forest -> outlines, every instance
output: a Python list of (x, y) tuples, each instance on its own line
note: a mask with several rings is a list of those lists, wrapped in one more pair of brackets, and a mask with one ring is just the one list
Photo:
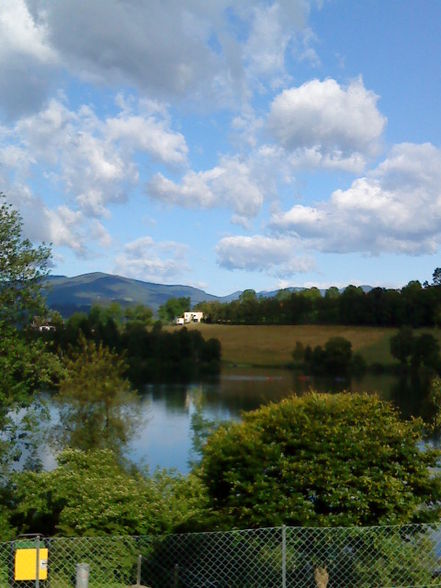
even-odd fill
[(440, 326), (441, 322), (441, 268), (435, 268), (431, 283), (426, 282), (422, 284), (416, 280), (410, 282), (401, 289), (374, 288), (366, 292), (360, 287), (350, 285), (341, 291), (335, 287), (329, 288), (323, 296), (318, 288), (311, 288), (292, 293), (289, 289), (280, 290), (275, 297), (259, 297), (254, 290), (244, 290), (239, 299), (229, 303), (207, 302), (198, 304), (197, 308), (203, 311), (207, 322), (239, 324), (296, 324), (351, 325), (389, 327), (411, 326), (415, 328)]

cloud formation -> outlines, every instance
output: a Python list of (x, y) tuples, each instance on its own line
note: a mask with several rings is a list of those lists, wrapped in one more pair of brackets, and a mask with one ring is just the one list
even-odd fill
[(28, 9), (24, 0), (3, 0), (0, 9), (0, 109), (8, 119), (37, 110), (43, 104), (48, 90), (51, 85), (51, 79), (58, 64), (58, 56), (56, 51), (52, 49), (48, 41), (48, 31), (46, 25), (33, 18)]
[(436, 252), (441, 242), (441, 150), (430, 144), (418, 144), (404, 143), (394, 147), (386, 159), (376, 168), (363, 177), (356, 179), (348, 190), (336, 190), (328, 202), (322, 202), (314, 206), (296, 205), (287, 212), (274, 215), (269, 225), (278, 234), (291, 235), (301, 239), (309, 246), (325, 252), (364, 252), (372, 254), (387, 252), (417, 255)]
[(220, 160), (219, 164), (210, 170), (198, 172), (190, 171), (185, 174), (180, 183), (173, 182), (160, 173), (154, 175), (147, 187), (147, 191), (150, 197), (168, 204), (178, 205), (189, 208), (196, 207), (204, 208), (223, 207), (229, 207), (233, 209), (238, 217), (245, 219), (256, 215), (262, 206), (264, 195), (259, 183), (253, 172), (253, 167), (250, 162), (233, 157), (225, 157)]
[(125, 245), (122, 253), (115, 258), (114, 268), (114, 272), (125, 276), (152, 282), (165, 283), (172, 283), (181, 277), (189, 271), (189, 267), (186, 260), (187, 248), (184, 244), (171, 241), (161, 242), (155, 242), (149, 235), (138, 239)]
[(378, 96), (365, 88), (361, 79), (352, 82), (345, 88), (332, 79), (321, 81), (316, 79), (294, 88), (286, 89), (273, 100), (267, 122), (267, 130), (277, 143), (302, 164), (353, 168), (363, 166), (366, 158), (377, 153), (380, 138), (387, 120), (377, 109)]
[(59, 185), (74, 205), (90, 216), (107, 216), (107, 204), (114, 202), (122, 202), (126, 199), (128, 190), (137, 183), (139, 175), (138, 167), (134, 162), (134, 155), (140, 153), (156, 161), (172, 166), (185, 164), (188, 151), (184, 136), (170, 129), (168, 117), (160, 114), (146, 111), (133, 112), (124, 110), (114, 117), (99, 118), (92, 108), (84, 105), (75, 111), (71, 110), (60, 100), (52, 99), (46, 108), (40, 112), (20, 119), (11, 130), (4, 130), (4, 141), (0, 145), (0, 159), (11, 174), (19, 175), (22, 180), (26, 179), (36, 166), (43, 166), (46, 171), (46, 178), (54, 185)]
[(278, 238), (273, 238), (260, 235), (252, 236), (236, 236), (226, 237), (220, 240), (216, 248), (217, 259), (219, 266), (232, 270), (243, 270), (264, 272), (279, 278), (288, 277), (298, 273), (310, 271), (314, 265), (313, 260), (306, 255), (299, 256), (298, 252), (301, 248), (298, 240), (286, 237)]
[(134, 88), (143, 94), (169, 100), (189, 98), (205, 104), (232, 105), (250, 97), (247, 85), (261, 84), (285, 76), (285, 53), (290, 43), (301, 30), (309, 13), (309, 2), (305, 0), (280, 0), (271, 4), (246, 0), (213, 0), (206, 2), (199, 0), (153, 0), (147, 3), (139, 0), (89, 0), (78, 7), (76, 0), (49, 2), (45, 0), (4, 0), (0, 8), (0, 32), (2, 40), (0, 51), (0, 109), (12, 117), (37, 110), (42, 106), (54, 81), (60, 80), (65, 72), (88, 83), (110, 87), (121, 86)]

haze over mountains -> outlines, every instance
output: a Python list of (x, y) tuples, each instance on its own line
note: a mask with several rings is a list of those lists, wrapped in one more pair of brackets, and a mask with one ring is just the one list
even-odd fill
[(46, 298), (49, 307), (60, 312), (65, 318), (78, 311), (88, 311), (93, 304), (108, 304), (112, 302), (117, 302), (124, 306), (140, 304), (148, 306), (155, 311), (171, 297), (190, 297), (192, 305), (202, 301), (214, 301), (227, 302), (239, 297), (240, 291), (224, 297), (218, 297), (207, 293), (200, 289), (183, 285), (162, 285), (105, 273), (96, 272), (72, 277), (60, 276), (49, 276), (47, 280)]
[[(59, 311), (66, 318), (75, 312), (80, 311), (88, 312), (93, 304), (108, 304), (115, 301), (123, 306), (142, 304), (150, 307), (154, 312), (171, 297), (190, 297), (192, 306), (203, 301), (229, 302), (240, 297), (241, 291), (235, 292), (227, 296), (219, 297), (194, 287), (183, 285), (167, 285), (152, 283), (110, 274), (95, 272), (72, 277), (60, 276), (48, 276), (45, 291), (48, 305), (51, 309)], [(258, 296), (275, 296), (279, 290), (268, 292), (258, 292)], [(300, 291), (305, 288), (293, 287), (290, 291)], [(370, 289), (370, 286), (363, 286), (364, 289)]]

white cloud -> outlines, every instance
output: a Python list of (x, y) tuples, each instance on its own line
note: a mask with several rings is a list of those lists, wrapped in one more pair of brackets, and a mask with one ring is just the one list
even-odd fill
[(180, 133), (172, 132), (169, 127), (169, 120), (159, 120), (151, 116), (134, 115), (128, 114), (128, 115), (111, 118), (106, 121), (107, 130), (106, 135), (109, 141), (118, 141), (131, 151), (143, 151), (161, 163), (181, 165), (186, 164), (188, 149), (184, 136)]
[(339, 166), (353, 168), (355, 161), (359, 165), (364, 163), (366, 157), (374, 155), (377, 151), (386, 120), (377, 109), (378, 97), (373, 92), (366, 90), (361, 79), (354, 81), (346, 88), (341, 87), (335, 80), (329, 79), (324, 81), (312, 80), (299, 87), (285, 90), (273, 100), (267, 122), (267, 130), (285, 150), (293, 154), (293, 159), (299, 159), (303, 164), (310, 161), (311, 165)]
[(252, 236), (232, 236), (221, 239), (216, 247), (217, 259), (220, 266), (232, 270), (237, 269), (251, 271), (258, 271), (282, 278), (298, 273), (310, 271), (315, 264), (310, 257), (297, 255), (300, 249), (298, 240), (291, 238), (274, 238), (258, 235)]
[(419, 255), (436, 252), (441, 243), (441, 150), (430, 144), (415, 144), (405, 143), (394, 147), (385, 161), (364, 177), (355, 180), (348, 190), (336, 190), (332, 195), (329, 202), (322, 202), (314, 206), (297, 205), (287, 212), (274, 215), (271, 222), (271, 228), (280, 234), (289, 234), (301, 238), (310, 246), (322, 251), (339, 252), (364, 252), (374, 254), (389, 252)]
[(147, 186), (148, 194), (153, 198), (168, 204), (178, 205), (186, 207), (197, 207), (206, 208), (226, 206), (232, 208), (238, 217), (247, 218), (257, 215), (262, 205), (265, 196), (254, 174), (252, 164), (248, 161), (243, 161), (238, 158), (223, 157), (217, 166), (207, 171), (199, 172), (190, 171), (186, 173), (179, 184), (172, 181), (159, 173), (154, 176)]
[[(30, 238), (68, 247), (80, 255), (86, 255), (94, 241), (105, 247), (110, 246), (110, 237), (96, 217), (109, 217), (109, 204), (124, 202), (129, 192), (138, 181), (139, 173), (135, 158), (139, 155), (174, 167), (186, 163), (187, 147), (184, 137), (170, 128), (171, 123), (166, 108), (157, 103), (137, 102), (128, 98), (126, 103), (120, 98), (121, 111), (116, 116), (100, 118), (90, 106), (83, 106), (73, 111), (60, 99), (52, 99), (40, 113), (23, 117), (9, 128), (0, 126), (0, 177), (2, 188), (15, 203), (23, 216), (27, 233)], [(40, 181), (39, 191), (43, 193), (45, 184), (60, 195), (57, 206), (50, 207), (42, 201), (31, 187), (35, 177)]]
[(47, 37), (47, 28), (44, 24), (33, 18), (28, 9), (24, 0), (2, 0), (0, 11), (0, 107), (9, 118), (38, 109), (43, 102), (58, 60), (57, 52), (49, 45)]
[(287, 29), (284, 30), (283, 21), (281, 17), (282, 10), (279, 4), (277, 3), (271, 5), (254, 7), (251, 31), (246, 44), (244, 52), (245, 59), (248, 63), (248, 74), (258, 78), (262, 76), (273, 76), (284, 72), (284, 68), (285, 52), (291, 35)]
[(19, 184), (13, 186), (7, 185), (7, 199), (19, 211), (23, 221), (23, 235), (33, 241), (50, 243), (58, 247), (67, 247), (75, 251), (78, 255), (83, 256), (87, 253), (86, 241), (88, 240), (87, 223), (80, 211), (74, 211), (65, 205), (59, 206), (54, 209), (49, 209), (43, 201), (32, 193), (28, 186)]
[(189, 269), (186, 259), (187, 248), (185, 245), (171, 241), (163, 242), (156, 242), (149, 236), (145, 236), (125, 245), (122, 253), (115, 258), (114, 273), (126, 276), (147, 281), (163, 283), (173, 283), (181, 276), (187, 273)]
[(140, 153), (168, 165), (181, 165), (186, 162), (187, 147), (184, 137), (170, 129), (170, 121), (165, 113), (134, 112), (123, 109), (118, 116), (100, 119), (90, 107), (82, 106), (76, 111), (70, 111), (62, 101), (53, 99), (44, 110), (37, 114), (20, 119), (5, 140), (14, 138), (17, 144), (4, 146), (0, 151), (0, 160), (24, 174), (29, 172), (31, 166), (44, 166), (48, 178), (61, 186), (80, 209), (93, 216), (106, 216), (108, 203), (124, 201), (131, 186), (137, 183), (139, 175), (137, 166), (134, 162), (134, 155)]
[(0, 6), (0, 33), (2, 41), (0, 49), (0, 106), (11, 117), (38, 110), (48, 96), (50, 88), (62, 79), (64, 74), (95, 84), (131, 87), (146, 95), (169, 100), (189, 98), (206, 107), (239, 105), (250, 97), (251, 88), (274, 87), (275, 80), (285, 78), (285, 54), (288, 46), (305, 25), (309, 10), (309, 0), (280, 0), (276, 2), (241, 0), (186, 0), (152, 0), (148, 3), (137, 0), (87, 0), (79, 10), (77, 0), (50, 1), (44, 0), (3, 0)]

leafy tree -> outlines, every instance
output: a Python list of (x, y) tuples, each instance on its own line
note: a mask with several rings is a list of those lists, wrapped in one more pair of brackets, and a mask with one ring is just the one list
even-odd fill
[(60, 426), (56, 430), (56, 437), (61, 444), (85, 450), (100, 448), (110, 448), (118, 453), (129, 440), (134, 432), (137, 420), (136, 397), (124, 375), (127, 366), (118, 355), (102, 345), (85, 339), (82, 335), (79, 349), (74, 349), (64, 362), (65, 371), (59, 385), (59, 392), (56, 398), (60, 405)]
[(402, 422), (391, 404), (381, 401), (377, 397), (360, 394), (342, 394), (330, 395), (312, 393), (304, 397), (292, 397), (277, 404), (271, 404), (244, 416), (243, 422), (220, 427), (209, 439), (203, 449), (201, 475), (214, 509), (225, 525), (252, 526), (298, 525), (323, 526), (391, 524), (434, 519), (438, 516), (437, 504), (441, 496), (440, 476), (431, 469), (437, 464), (438, 452), (433, 450), (421, 451), (419, 444), (423, 426), (421, 421)]
[(18, 213), (10, 204), (6, 203), (4, 195), (0, 195), (0, 324), (18, 327), (26, 327), (30, 325), (34, 315), (40, 315), (45, 313), (45, 306), (41, 291), (43, 278), (47, 275), (50, 258), (50, 249), (44, 245), (34, 247), (30, 241), (22, 237), (22, 222)]
[(125, 310), (126, 328), (135, 325), (148, 326), (152, 324), (153, 320), (153, 314), (152, 310), (148, 307), (143, 305), (137, 305), (133, 307), (129, 307)]
[(407, 363), (412, 354), (414, 343), (413, 330), (409, 327), (402, 327), (395, 335), (391, 337), (390, 342), (390, 349), (391, 355), (400, 361), (403, 365)]
[(423, 333), (415, 338), (414, 342), (411, 362), (413, 367), (418, 367), (421, 365), (434, 369), (439, 368), (440, 364), (440, 355), (439, 357), (440, 347), (438, 341), (430, 333)]
[(438, 375), (432, 379), (430, 384), (428, 397), (428, 401), (430, 410), (431, 420), (435, 431), (439, 431), (441, 424), (441, 379)]
[(167, 300), (167, 302), (159, 307), (158, 312), (159, 318), (165, 322), (171, 322), (177, 317), (181, 316), (185, 312), (190, 310), (191, 302), (190, 297), (179, 297), (177, 298), (171, 298)]
[(47, 274), (50, 257), (50, 249), (43, 245), (35, 248), (30, 241), (22, 237), (22, 222), (18, 212), (6, 203), (4, 195), (0, 195), (0, 370), (2, 374), (0, 381), (0, 412), (3, 412), (3, 417), (13, 402), (24, 401), (26, 395), (41, 383), (49, 384), (52, 369), (56, 370), (56, 360), (48, 355), (46, 347), (41, 338), (36, 339), (31, 327), (35, 315), (42, 316), (46, 314), (42, 289), (42, 280)]
[(330, 374), (345, 374), (349, 369), (352, 357), (352, 345), (350, 341), (340, 336), (336, 336), (330, 338), (325, 344), (324, 350), (325, 352), (325, 358), (326, 372)]
[(178, 475), (173, 476), (162, 471), (149, 478), (138, 472), (129, 472), (121, 466), (112, 451), (106, 450), (84, 451), (68, 449), (58, 455), (58, 466), (55, 470), (48, 472), (18, 474), (15, 479), (15, 493), (16, 501), (14, 523), (23, 532), (42, 532), (49, 535), (58, 533), (64, 535), (126, 535), (160, 533), (169, 532), (199, 511), (206, 503), (201, 485), (192, 474), (186, 478)]
[(432, 285), (437, 286), (441, 286), (441, 269), (440, 267), (436, 267), (434, 271), (432, 277)]

